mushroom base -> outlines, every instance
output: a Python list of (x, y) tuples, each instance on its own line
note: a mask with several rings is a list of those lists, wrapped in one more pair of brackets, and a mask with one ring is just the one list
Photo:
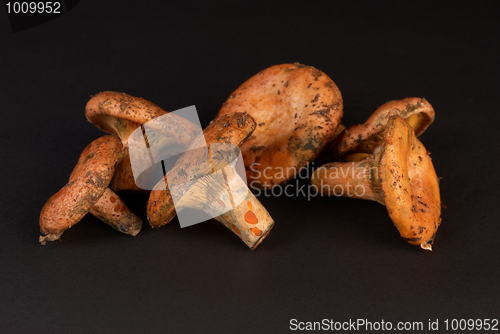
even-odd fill
[(244, 200), (232, 210), (214, 218), (236, 234), (252, 251), (267, 237), (274, 225), (274, 222), (267, 210), (253, 194), (249, 189), (248, 194)]
[(97, 203), (88, 211), (97, 218), (120, 232), (134, 236), (136, 236), (140, 231), (142, 227), (142, 220), (130, 211), (125, 204), (111, 189), (107, 188), (106, 190)]
[(63, 234), (62, 232), (60, 233), (49, 234), (42, 236), (39, 237), (39, 242), (43, 245), (45, 245), (47, 241), (54, 241), (59, 240), (62, 234)]

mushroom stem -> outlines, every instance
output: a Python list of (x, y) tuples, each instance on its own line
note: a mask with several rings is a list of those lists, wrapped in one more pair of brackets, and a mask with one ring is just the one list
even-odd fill
[(135, 182), (131, 165), (129, 150), (128, 145), (124, 145), (123, 150), (123, 154), (122, 158), (118, 161), (115, 169), (115, 173), (109, 187), (110, 188), (116, 191), (126, 190), (130, 190), (143, 192), (147, 192), (147, 190), (138, 187)]
[[(175, 203), (175, 210), (180, 213), (183, 209), (190, 208), (201, 210), (221, 223), (233, 232), (251, 249), (255, 249), (268, 234), (274, 225), (274, 221), (268, 212), (247, 186), (245, 182), (231, 164), (226, 166), (202, 177)], [(172, 206), (170, 213), (175, 213)]]
[(222, 170), (225, 182), (224, 183), (227, 190), (231, 204), (232, 210), (225, 213), (214, 218), (236, 234), (251, 250), (254, 250), (267, 236), (274, 225), (274, 221), (268, 212), (262, 204), (253, 194), (244, 181), (234, 169), (228, 166)]
[(375, 167), (373, 158), (360, 161), (358, 161), (339, 163), (341, 162), (328, 163), (316, 169), (311, 178), (311, 184), (317, 188), (321, 195), (330, 195), (348, 197), (352, 198), (376, 201), (384, 205), (383, 198), (380, 191), (380, 187), (376, 186), (377, 167)]
[(142, 220), (130, 211), (122, 200), (111, 189), (107, 188), (104, 193), (94, 206), (88, 211), (94, 216), (115, 229), (120, 232), (134, 236), (135, 236), (140, 232), (142, 225)]
[(56, 233), (48, 234), (41, 236), (39, 236), (39, 242), (42, 244), (40, 245), (45, 245), (47, 241), (54, 241), (59, 240), (61, 236), (64, 233), (60, 232), (62, 233)]

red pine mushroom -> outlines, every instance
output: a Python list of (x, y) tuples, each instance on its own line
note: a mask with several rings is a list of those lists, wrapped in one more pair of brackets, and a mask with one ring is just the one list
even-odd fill
[(324, 73), (313, 67), (297, 63), (272, 66), (260, 72), (245, 82), (232, 93), (218, 113), (218, 117), (237, 112), (246, 112), (254, 118), (258, 125), (252, 136), (242, 145), (242, 152), (246, 169), (248, 182), (251, 187), (268, 188), (285, 183), (311, 162), (333, 138), (343, 114), (342, 98), (339, 90), (333, 81)]
[(386, 206), (388, 213), (404, 240), (414, 245), (420, 245), (422, 249), (431, 250), (437, 229), (441, 222), (441, 204), (438, 180), (429, 154), (423, 145), (416, 137), (413, 127), (399, 116), (391, 116), (388, 120), (379, 145), (371, 157), (360, 161), (344, 162), (338, 162), (326, 164), (316, 170), (311, 179), (311, 184), (319, 189), (321, 194), (340, 195), (349, 197), (376, 201)]

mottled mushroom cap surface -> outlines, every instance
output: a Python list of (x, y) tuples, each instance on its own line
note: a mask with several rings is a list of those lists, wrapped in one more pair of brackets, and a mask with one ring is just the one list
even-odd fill
[(410, 97), (399, 100), (389, 101), (378, 108), (368, 119), (364, 124), (352, 126), (343, 131), (333, 142), (331, 148), (333, 154), (336, 160), (341, 161), (350, 161), (361, 160), (372, 155), (373, 151), (381, 142), (383, 133), (391, 116), (398, 116), (406, 120), (412, 127), (417, 136), (421, 135), (434, 120), (435, 116), (434, 108), (423, 98)]
[(88, 121), (100, 129), (111, 134), (118, 135), (126, 145), (129, 134), (139, 126), (167, 113), (157, 105), (147, 100), (118, 92), (106, 91), (95, 95), (88, 101), (85, 113)]
[[(216, 153), (210, 149), (210, 144), (219, 143), (227, 143), (235, 146), (240, 147), (243, 143), (252, 133), (256, 128), (255, 120), (249, 115), (245, 113), (232, 113), (234, 114), (225, 115), (216, 119), (204, 130), (202, 135), (198, 136), (188, 149), (178, 160), (172, 169), (167, 173), (169, 182), (182, 186), (176, 188), (176, 195), (178, 199), (184, 194), (197, 182), (199, 178), (209, 173), (213, 172), (213, 167), (218, 164), (217, 160), (221, 158), (216, 156), (220, 151)], [(173, 200), (169, 190), (159, 190), (166, 187), (167, 183), (167, 176), (165, 176), (155, 187), (151, 193), (148, 202), (147, 212), (150, 225), (154, 227), (159, 227), (168, 222), (175, 216), (175, 210)], [(192, 149), (193, 148), (202, 147), (205, 141), (208, 146), (208, 150)], [(231, 149), (230, 145), (226, 149)]]
[(441, 204), (438, 180), (429, 154), (420, 141), (416, 138), (413, 128), (399, 116), (389, 117), (381, 149), (376, 155), (375, 160), (379, 161), (378, 168), (378, 173), (386, 207), (391, 218), (403, 238), (411, 244), (418, 245), (429, 250), (440, 222)]
[(114, 172), (116, 163), (122, 155), (122, 145), (120, 139), (114, 136), (106, 135), (95, 140), (86, 147), (81, 154), (77, 164), (71, 174), (68, 183), (48, 200), (42, 209), (40, 216), (40, 226), (42, 234), (59, 234), (71, 227), (83, 218), (104, 193), (110, 182)]
[(263, 70), (245, 82), (232, 93), (218, 113), (218, 117), (235, 112), (246, 112), (256, 120), (257, 127), (253, 134), (242, 146), (242, 150), (249, 186), (267, 188), (286, 182), (317, 156), (334, 135), (343, 114), (342, 98), (339, 90), (335, 84), (326, 74), (315, 68), (296, 63), (276, 65)]

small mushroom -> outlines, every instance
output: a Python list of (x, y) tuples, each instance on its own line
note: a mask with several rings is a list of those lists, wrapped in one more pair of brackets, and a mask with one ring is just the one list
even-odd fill
[(141, 98), (132, 96), (124, 93), (106, 91), (93, 96), (87, 103), (85, 113), (88, 121), (100, 129), (108, 133), (118, 136), (122, 141), (124, 153), (117, 165), (115, 174), (109, 187), (115, 191), (127, 190), (143, 191), (135, 183), (132, 171), (128, 149), (128, 139), (131, 133), (143, 124), (152, 120), (157, 117), (167, 114), (163, 109), (151, 102)]
[(296, 63), (272, 66), (260, 72), (245, 82), (232, 93), (218, 113), (218, 117), (236, 112), (246, 112), (254, 118), (258, 125), (256, 130), (241, 148), (250, 187), (270, 188), (276, 185), (286, 183), (319, 154), (325, 146), (333, 138), (343, 114), (343, 107), (341, 93), (333, 81), (324, 73), (313, 67)]
[(77, 223), (89, 212), (104, 222), (121, 232), (135, 236), (140, 230), (142, 226), (142, 220), (133, 214), (129, 210), (117, 195), (108, 187), (115, 170), (115, 164), (122, 156), (122, 145), (119, 139), (114, 136), (107, 135), (97, 139), (87, 146), (82, 152), (77, 164), (71, 174), (68, 183), (48, 200), (42, 209), (39, 222), (42, 234), (40, 241), (43, 245), (47, 241), (53, 241), (59, 239), (63, 232)]
[[(245, 182), (230, 164), (236, 154), (235, 149), (239, 148), (252, 133), (256, 126), (254, 119), (246, 113), (234, 113), (217, 118), (195, 140), (190, 147), (201, 147), (206, 141), (207, 149), (190, 149), (180, 157), (174, 166), (155, 187), (150, 194), (147, 210), (148, 221), (152, 227), (159, 227), (171, 221), (177, 212), (185, 208), (201, 209), (235, 233), (249, 248), (254, 249), (263, 241), (273, 227), (274, 222), (265, 208), (252, 193), (248, 188)], [(174, 198), (177, 200), (174, 208)]]
[(352, 126), (346, 129), (334, 139), (330, 149), (336, 161), (358, 161), (370, 156), (379, 144), (382, 138), (382, 134), (387, 124), (389, 117), (394, 116), (398, 116), (404, 119), (411, 125), (415, 132), (416, 136), (420, 136), (434, 120), (435, 116), (435, 112), (429, 102), (422, 98), (411, 97), (400, 100), (389, 101), (378, 108), (368, 119), (364, 124)]
[(403, 238), (411, 244), (418, 245), (427, 250), (432, 250), (432, 245), (436, 232), (441, 221), (441, 204), (438, 180), (429, 154), (423, 145), (416, 137), (412, 126), (400, 117), (392, 116), (388, 121), (379, 146), (375, 150), (372, 157), (359, 161), (328, 163), (317, 169), (312, 175), (311, 184), (319, 189), (322, 195), (335, 195), (376, 201), (386, 206), (389, 215)]

